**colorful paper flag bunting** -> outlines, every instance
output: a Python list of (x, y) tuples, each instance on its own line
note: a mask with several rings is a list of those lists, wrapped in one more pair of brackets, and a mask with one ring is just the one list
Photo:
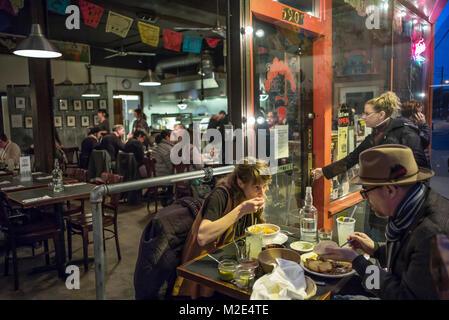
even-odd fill
[(126, 37), (129, 31), (134, 20), (134, 19), (125, 16), (114, 12), (113, 11), (109, 11), (106, 27), (106, 32), (110, 32), (120, 36), (124, 38)]
[(164, 48), (175, 51), (179, 52), (181, 50), (182, 40), (182, 33), (166, 29), (163, 29), (163, 34)]
[(47, 0), (47, 9), (56, 13), (63, 15), (65, 15), (66, 8), (71, 4), (70, 0)]
[(206, 41), (210, 48), (216, 48), (218, 44), (221, 40), (222, 39), (216, 38), (206, 38)]
[(102, 8), (102, 7), (92, 3), (85, 0), (79, 0), (79, 3), (83, 17), (85, 25), (95, 28), (97, 28), (102, 16), (104, 12), (104, 8)]
[(10, 0), (11, 5), (16, 15), (18, 14), (20, 10), (24, 7), (24, 0)]
[(157, 47), (159, 42), (159, 34), (160, 28), (156, 26), (145, 23), (144, 23), (140, 21), (138, 23), (138, 27), (142, 42), (152, 46)]
[(0, 10), (4, 11), (11, 15), (16, 15), (11, 4), (9, 0), (0, 0)]
[(200, 53), (201, 52), (202, 42), (202, 37), (198, 36), (189, 35), (185, 35), (184, 38), (182, 50), (184, 52)]

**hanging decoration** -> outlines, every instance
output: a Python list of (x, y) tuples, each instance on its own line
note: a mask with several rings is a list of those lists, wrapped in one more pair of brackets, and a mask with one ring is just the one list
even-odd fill
[(4, 11), (11, 15), (16, 15), (12, 6), (12, 5), (9, 0), (0, 0), (0, 10)]
[(221, 40), (222, 39), (216, 38), (206, 38), (206, 41), (210, 48), (216, 48), (218, 44)]
[(425, 57), (424, 57), (420, 54), (423, 54), (426, 50), (427, 48), (423, 38), (420, 39), (412, 43), (412, 56), (413, 58), (418, 64), (426, 61)]
[(144, 23), (140, 21), (138, 23), (138, 27), (140, 34), (142, 42), (152, 46), (157, 47), (159, 42), (159, 34), (160, 28), (156, 26), (145, 23)]
[(181, 51), (182, 39), (182, 33), (166, 29), (164, 29), (163, 32), (163, 36), (164, 48), (170, 50), (176, 51), (179, 52)]
[(187, 35), (184, 38), (182, 50), (184, 52), (200, 53), (201, 52), (202, 42), (202, 37), (199, 36)]
[(134, 20), (134, 19), (125, 16), (114, 12), (113, 11), (109, 11), (106, 27), (106, 32), (110, 32), (115, 34), (124, 38), (126, 37), (129, 31)]
[(13, 10), (16, 16), (19, 12), (24, 6), (24, 0), (10, 0), (11, 5)]
[(282, 60), (278, 60), (278, 58), (274, 57), (273, 62), (270, 66), (270, 68), (267, 74), (267, 78), (265, 82), (265, 87), (267, 91), (269, 91), (271, 87), (271, 83), (273, 79), (275, 79), (280, 73), (280, 75), (284, 75), (285, 79), (289, 81), (291, 86), (291, 89), (294, 93), (296, 90), (296, 86), (294, 78), (292, 73), (287, 63), (286, 63)]
[(47, 9), (61, 15), (65, 15), (66, 8), (71, 4), (71, 1), (69, 0), (47, 0)]
[(79, 3), (81, 10), (83, 16), (84, 24), (93, 28), (97, 28), (100, 21), (104, 12), (104, 8), (102, 8), (102, 7), (92, 3), (85, 0), (79, 0)]

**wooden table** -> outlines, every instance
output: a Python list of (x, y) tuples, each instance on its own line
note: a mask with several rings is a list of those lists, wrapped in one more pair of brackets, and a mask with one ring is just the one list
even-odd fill
[[(16, 192), (26, 190), (42, 188), (48, 187), (48, 185), (52, 179), (51, 177), (47, 178), (50, 174), (40, 173), (32, 176), (32, 180), (28, 181), (21, 181), (20, 175), (16, 176), (6, 176), (0, 177), (0, 191), (7, 193), (12, 192)], [(63, 181), (64, 184), (72, 184), (78, 182), (76, 179), (70, 178), (64, 178)]]
[[(187, 279), (194, 281), (211, 288), (223, 294), (239, 300), (249, 300), (251, 292), (246, 290), (241, 289), (229, 282), (222, 281), (219, 277), (217, 266), (217, 262), (206, 255), (204, 255), (185, 263), (177, 268), (177, 274)], [(317, 281), (324, 282), (325, 286), (317, 285), (317, 291), (314, 297), (310, 298), (313, 300), (325, 300), (329, 298), (331, 291), (345, 278), (331, 279), (315, 276), (306, 273), (312, 280)], [(224, 256), (235, 256), (236, 254), (235, 246), (231, 243), (220, 248), (211, 255), (218, 259), (222, 258)], [(299, 230), (295, 228), (282, 226), (281, 228), (295, 233), (295, 236), (289, 236), (288, 241), (284, 244), (288, 249), (291, 242), (300, 240), (296, 236), (296, 232), (299, 238)]]
[[(62, 261), (66, 263), (66, 257), (64, 231), (64, 225), (62, 205), (65, 202), (71, 200), (89, 198), (91, 192), (96, 185), (86, 183), (82, 185), (66, 186), (64, 191), (55, 193), (52, 188), (48, 187), (8, 193), (7, 194), (8, 199), (20, 205), (24, 208), (36, 207), (54, 204), (54, 210), (58, 225), (61, 231), (60, 238), (60, 242), (62, 250)], [(29, 202), (23, 200), (41, 197), (45, 196), (49, 196), (50, 198), (40, 199)]]

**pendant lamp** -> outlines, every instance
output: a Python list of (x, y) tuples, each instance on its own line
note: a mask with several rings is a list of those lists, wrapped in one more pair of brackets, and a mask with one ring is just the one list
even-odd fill
[(147, 74), (139, 83), (140, 86), (160, 86), (161, 84), (161, 83), (155, 74), (150, 70), (149, 69)]
[(34, 58), (56, 58), (62, 56), (61, 52), (58, 51), (53, 44), (50, 43), (45, 37), (39, 24), (32, 24), (31, 31), (30, 35), (20, 43), (16, 48), (13, 53), (19, 56)]
[(95, 86), (92, 82), (91, 75), (91, 66), (90, 64), (86, 64), (86, 68), (88, 69), (88, 78), (89, 82), (87, 90), (82, 94), (82, 97), (100, 97), (100, 93), (96, 90)]

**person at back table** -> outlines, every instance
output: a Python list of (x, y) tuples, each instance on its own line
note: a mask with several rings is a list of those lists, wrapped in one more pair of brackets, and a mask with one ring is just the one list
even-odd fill
[[(173, 144), (170, 141), (170, 130), (164, 130), (155, 138), (156, 146), (152, 150), (152, 158), (156, 159), (155, 171), (157, 177), (162, 176), (167, 176), (173, 174), (174, 171), (172, 162), (170, 158), (171, 149), (173, 148)], [(165, 195), (161, 200), (161, 203), (164, 207), (168, 205), (172, 202), (173, 194), (173, 185), (169, 185), (166, 190)]]
[[(119, 124), (114, 126), (111, 133), (103, 136), (101, 143), (95, 148), (101, 150), (106, 150), (109, 154), (111, 158), (111, 161), (116, 161), (117, 155), (120, 150), (125, 151), (125, 143), (123, 143), (122, 139), (125, 134), (125, 130), (123, 125)], [(132, 134), (128, 134), (127, 141), (131, 135)]]
[(18, 145), (7, 138), (6, 134), (2, 133), (0, 133), (0, 162), (5, 163), (6, 166), (10, 160), (12, 160), (14, 164), (14, 166), (18, 166), (19, 164), (21, 153), (20, 149)]
[(134, 116), (136, 119), (133, 123), (133, 132), (134, 132), (139, 129), (144, 130), (148, 135), (149, 131), (149, 127), (147, 121), (147, 117), (144, 112), (140, 109), (135, 109), (134, 112)]
[(107, 118), (107, 112), (104, 110), (99, 110), (97, 114), (97, 115), (99, 119), (99, 123), (97, 127), (98, 127), (101, 135), (105, 135), (109, 133), (110, 131), (110, 127), (109, 122)]
[[(326, 247), (322, 258), (350, 262), (361, 278), (363, 287), (369, 292), (382, 299), (391, 300), (429, 299), (434, 300), (440, 299), (431, 273), (431, 241), (438, 234), (449, 235), (449, 204), (448, 200), (432, 190), (425, 181), (431, 178), (435, 173), (431, 170), (426, 168), (418, 167), (410, 148), (400, 145), (381, 145), (367, 150), (361, 153), (359, 162), (360, 168), (359, 175), (350, 180), (352, 184), (362, 185), (361, 193), (377, 216), (389, 219), (386, 230), (386, 245), (381, 245), (374, 241), (363, 232), (353, 232), (348, 239), (354, 240), (349, 244), (353, 248)], [(379, 268), (356, 251), (355, 249), (360, 249), (378, 260), (382, 268)]]
[(133, 153), (139, 172), (141, 178), (146, 178), (147, 176), (146, 168), (144, 162), (144, 146), (143, 144), (147, 135), (143, 130), (138, 129), (133, 132), (133, 137), (129, 139), (125, 146), (125, 152), (129, 153)]
[(99, 144), (99, 140), (101, 136), (101, 132), (99, 128), (97, 127), (93, 127), (95, 128), (90, 129), (89, 133), (87, 137), (83, 139), (81, 146), (80, 163), (79, 167), (83, 169), (88, 169), (89, 159), (90, 156), (93, 149), (94, 150)]

